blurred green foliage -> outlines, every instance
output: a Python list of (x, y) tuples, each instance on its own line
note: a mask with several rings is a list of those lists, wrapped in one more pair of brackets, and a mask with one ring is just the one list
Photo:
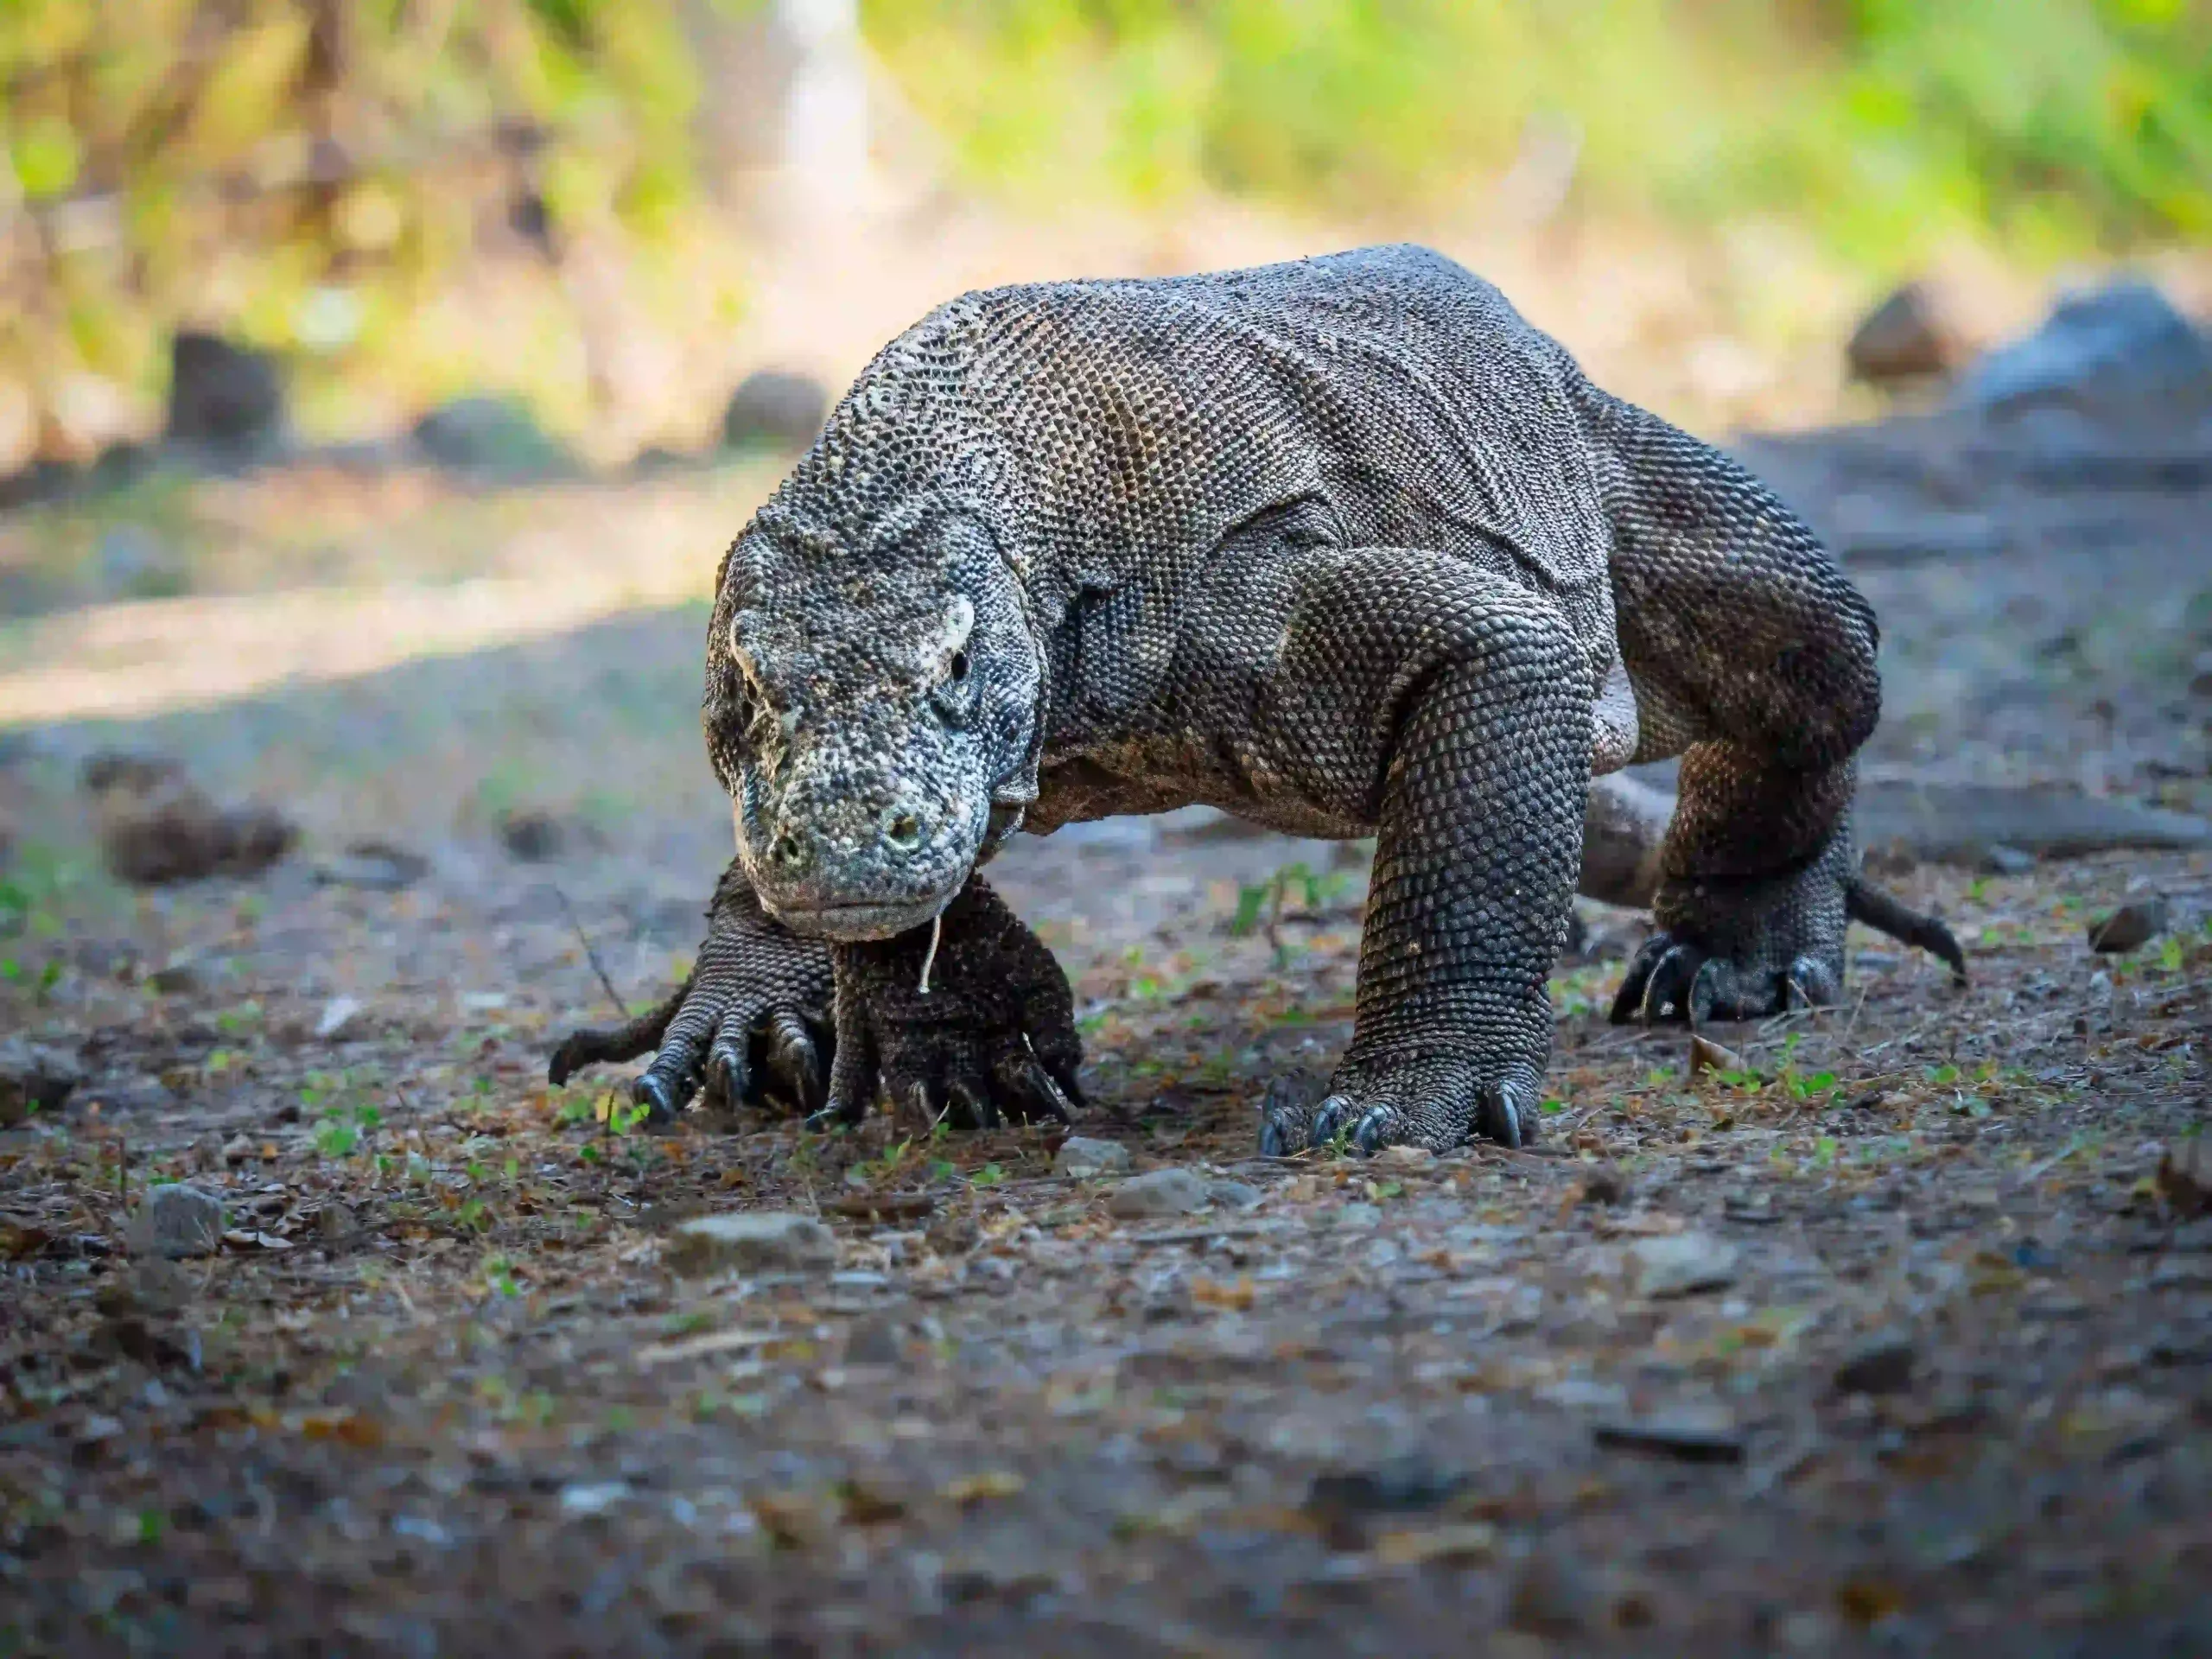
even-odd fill
[[(0, 377), (51, 388), (79, 371), (128, 385), (159, 371), (160, 329), (179, 318), (212, 318), (265, 344), (332, 355), (376, 348), (434, 282), (492, 233), (550, 256), (565, 236), (605, 229), (634, 239), (666, 231), (692, 192), (691, 120), (701, 96), (682, 7), (655, 0), (0, 0)], [(741, 10), (747, 0), (697, 0), (699, 6)]]
[(1993, 234), (2030, 257), (2212, 232), (2212, 9), (2195, 0), (864, 0), (869, 37), (976, 179), (1058, 198), (1092, 190), (1159, 201), (1210, 188), (1350, 213), (1479, 207), (1478, 190), (1546, 133), (1572, 135), (1580, 201), (1707, 223), (1751, 210), (1802, 218), (1842, 253), (1873, 264), (1899, 263), (1956, 231)]
[[(2204, 0), (861, 0), (868, 42), (974, 185), (1053, 207), (1107, 199), (1166, 207), (1228, 192), (1357, 223), (1545, 214), (1570, 176), (1574, 210), (1714, 226), (1749, 213), (1787, 218), (1859, 264), (1900, 268), (1962, 232), (2033, 260), (2212, 234), (2212, 6)], [(486, 383), (523, 391), (561, 423), (582, 418), (626, 322), (603, 278), (573, 279), (563, 254), (582, 243), (620, 246), (626, 273), (676, 338), (722, 327), (740, 303), (739, 250), (696, 213), (702, 25), (753, 10), (766, 0), (0, 0), (0, 471), (35, 449), (81, 457), (158, 385), (168, 328), (204, 319), (293, 353), (308, 406), (317, 381), (399, 407)], [(506, 285), (453, 302), (455, 271), (508, 255)], [(576, 347), (593, 317), (604, 339)]]

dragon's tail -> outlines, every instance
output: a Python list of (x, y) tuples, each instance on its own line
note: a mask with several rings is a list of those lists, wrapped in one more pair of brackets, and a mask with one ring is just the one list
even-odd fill
[(563, 1042), (551, 1058), (549, 1067), (549, 1082), (556, 1088), (565, 1084), (569, 1077), (588, 1065), (627, 1062), (656, 1049), (695, 982), (696, 965), (658, 1006), (617, 1027), (590, 1028), (576, 1031)]
[(1963, 986), (1968, 981), (1965, 955), (1954, 933), (1937, 918), (1918, 912), (1862, 876), (1852, 876), (1844, 885), (1847, 918), (1861, 922), (1895, 939), (1939, 957), (1949, 966), (1955, 983)]

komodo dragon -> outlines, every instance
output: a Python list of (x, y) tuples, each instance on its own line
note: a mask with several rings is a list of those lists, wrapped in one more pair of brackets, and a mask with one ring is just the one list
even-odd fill
[(1840, 995), (1847, 916), (1962, 960), (1948, 933), (1859, 880), (1850, 828), (1855, 756), (1879, 717), (1876, 619), (1807, 529), (1756, 480), (1708, 446), (1597, 387), (1494, 288), (1432, 251), (1392, 245), (1217, 275), (1012, 286), (955, 298), (882, 348), (721, 562), (708, 639), (702, 718), (711, 763), (733, 799), (736, 844), (692, 973), (661, 1007), (620, 1029), (575, 1033), (552, 1058), (550, 1077), (658, 1049), (635, 1096), (664, 1116), (704, 1086), (726, 1103), (774, 1099), (853, 1122), (878, 1096), (963, 1128), (1067, 1114), (1082, 1054), (1065, 975), (976, 872), (1016, 830), (1202, 804), (1301, 836), (1377, 837), (1351, 1043), (1324, 1099), (1263, 1110), (1262, 1148), (1530, 1141), (1554, 1024), (1546, 983), (1569, 924), (1593, 775), (1681, 753), (1680, 800), (1656, 855), (1656, 931), (1628, 969), (1612, 1019), (1741, 1019)]

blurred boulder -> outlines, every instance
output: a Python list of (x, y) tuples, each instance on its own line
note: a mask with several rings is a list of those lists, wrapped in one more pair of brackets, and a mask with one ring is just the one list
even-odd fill
[(73, 1058), (51, 1047), (34, 1044), (23, 1038), (0, 1039), (0, 1128), (13, 1127), (35, 1113), (57, 1111), (83, 1079), (84, 1071)]
[(1964, 338), (1934, 289), (1923, 283), (1910, 283), (1894, 291), (1861, 321), (1846, 345), (1847, 364), (1853, 378), (1884, 388), (1947, 378), (1956, 372), (1968, 355)]
[(521, 400), (503, 397), (474, 396), (452, 401), (423, 416), (412, 430), (416, 447), (428, 461), (448, 470), (504, 480), (541, 479), (573, 472), (574, 461), (565, 448), (545, 432)]
[(566, 848), (569, 838), (566, 827), (560, 819), (542, 809), (512, 809), (499, 813), (495, 827), (500, 839), (512, 855), (524, 862), (540, 862), (557, 858)]
[(296, 827), (272, 809), (256, 806), (221, 808), (194, 785), (175, 762), (160, 758), (105, 752), (87, 760), (79, 780), (92, 803), (104, 861), (115, 878), (132, 885), (154, 886), (221, 876), (247, 876), (259, 873), (285, 857), (297, 838)]
[(724, 446), (732, 448), (768, 448), (789, 452), (804, 450), (814, 442), (828, 417), (830, 400), (826, 387), (809, 376), (782, 371), (760, 371), (747, 377), (734, 391), (726, 410), (722, 427)]
[(2062, 298), (2036, 333), (1987, 353), (1963, 376), (1958, 396), (1962, 406), (1989, 415), (2007, 415), (2032, 409), (2058, 407), (2097, 417), (2192, 418), (2212, 415), (2212, 342), (2146, 280), (2130, 278)]
[(281, 372), (274, 357), (212, 334), (184, 330), (172, 340), (172, 373), (166, 430), (168, 441), (229, 461), (253, 459), (276, 448), (283, 437), (285, 416)]

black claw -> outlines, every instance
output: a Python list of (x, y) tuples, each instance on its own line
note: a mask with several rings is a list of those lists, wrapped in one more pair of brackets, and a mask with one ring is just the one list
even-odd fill
[(1352, 1102), (1344, 1096), (1332, 1096), (1322, 1103), (1315, 1111), (1310, 1133), (1310, 1145), (1317, 1149), (1327, 1147), (1336, 1140), (1343, 1127), (1344, 1121), (1352, 1109)]
[(1290, 1129), (1276, 1114), (1269, 1113), (1262, 1116), (1258, 1150), (1262, 1157), (1291, 1157), (1304, 1147), (1293, 1145)]
[(1484, 1086), (1480, 1097), (1479, 1119), (1482, 1130), (1491, 1140), (1510, 1149), (1519, 1149), (1524, 1142), (1517, 1093), (1507, 1084), (1495, 1084)]
[(970, 1127), (987, 1129), (1001, 1128), (1001, 1117), (991, 1091), (987, 1086), (978, 1086), (966, 1079), (956, 1078), (948, 1083), (948, 1095), (961, 1114), (967, 1117)]
[(818, 1048), (801, 1021), (791, 1014), (778, 1014), (771, 1023), (769, 1065), (804, 1108), (821, 1102), (825, 1093), (823, 1070)]
[(1048, 1117), (1063, 1123), (1071, 1122), (1071, 1107), (1059, 1084), (1034, 1058), (1025, 1058), (1018, 1068), (1014, 1086), (1007, 1090), (1009, 1097), (1027, 1103), (1026, 1116), (1032, 1120)]
[(733, 1109), (746, 1103), (750, 1083), (749, 1072), (743, 1055), (734, 1043), (725, 1039), (718, 1041), (709, 1056), (707, 1067), (707, 1084), (709, 1095), (726, 1109)]
[(1685, 1023), (1694, 1032), (1712, 1020), (1718, 1009), (1724, 1018), (1737, 1012), (1732, 1002), (1725, 1003), (1719, 994), (1725, 970), (1719, 960), (1709, 957), (1699, 962), (1681, 1001)]
[(1389, 1108), (1374, 1107), (1363, 1114), (1351, 1136), (1351, 1142), (1363, 1155), (1372, 1155), (1388, 1144), (1389, 1128), (1393, 1114)]
[(657, 1066), (635, 1078), (632, 1090), (633, 1103), (646, 1107), (648, 1123), (663, 1123), (672, 1122), (677, 1114), (688, 1101), (692, 1092), (691, 1087), (672, 1082), (668, 1075)]

